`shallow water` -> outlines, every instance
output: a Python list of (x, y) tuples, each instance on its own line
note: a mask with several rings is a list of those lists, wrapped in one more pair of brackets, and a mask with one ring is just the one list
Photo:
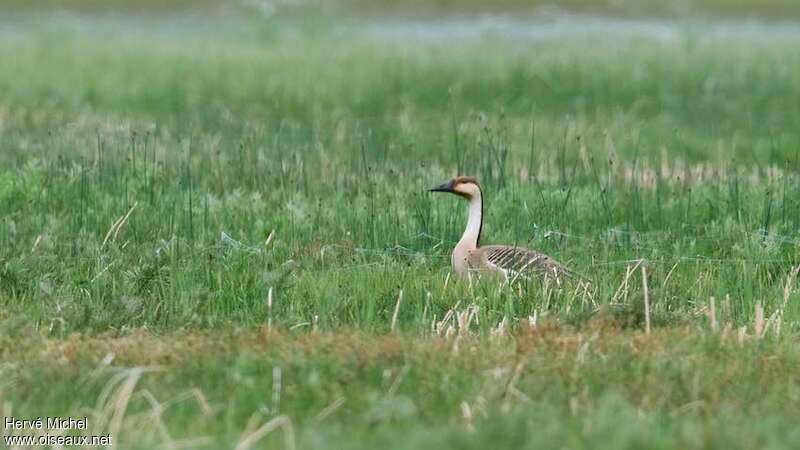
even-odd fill
[[(800, 42), (800, 21), (770, 21), (758, 19), (629, 19), (606, 16), (573, 14), (560, 11), (550, 11), (526, 16), (492, 15), (454, 16), (427, 18), (375, 17), (324, 22), (324, 32), (338, 36), (413, 43), (454, 43), (487, 39), (497, 39), (526, 42), (593, 41), (599, 40), (612, 41), (648, 40), (666, 43), (680, 42), (688, 38), (704, 41), (738, 41), (767, 44), (785, 42)], [(219, 10), (214, 13), (196, 11), (162, 14), (81, 14), (57, 10), (37, 13), (0, 14), (0, 38), (22, 37), (44, 33), (56, 34), (62, 32), (85, 35), (96, 38), (118, 37), (166, 39), (195, 38), (247, 37), (253, 35), (253, 15), (245, 18), (239, 10)], [(309, 31), (309, 25), (297, 19), (283, 19), (265, 12), (262, 23), (268, 23), (274, 31), (291, 37)]]
[(559, 13), (524, 17), (499, 16), (455, 17), (428, 20), (390, 19), (380, 19), (349, 26), (347, 30), (362, 33), (375, 38), (392, 40), (441, 41), (473, 40), (487, 38), (527, 41), (574, 41), (603, 39), (614, 40), (647, 39), (663, 42), (677, 42), (687, 37), (703, 40), (741, 40), (753, 42), (800, 41), (800, 22), (791, 21), (777, 22), (752, 19), (746, 20), (701, 20), (631, 19)]

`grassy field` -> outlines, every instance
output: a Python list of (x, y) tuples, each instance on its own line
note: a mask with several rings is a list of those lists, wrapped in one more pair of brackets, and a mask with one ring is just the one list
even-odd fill
[[(5, 417), (87, 416), (92, 434), (112, 433), (118, 448), (743, 448), (797, 447), (800, 293), (795, 285), (800, 261), (800, 32), (756, 39), (715, 37), (698, 28), (679, 28), (677, 38), (559, 38), (530, 41), (488, 35), (456, 42), (393, 39), (361, 30), (356, 20), (332, 21), (324, 15), (171, 19), (102, 17), (45, 21), (26, 12), (0, 34), (0, 222), (0, 406)], [(457, 174), (478, 175), (488, 198), (485, 238), (488, 243), (518, 243), (549, 253), (592, 280), (591, 288), (461, 282), (450, 276), (450, 252), (465, 225), (466, 205), (425, 191)]]
[(209, 0), (140, 0), (133, 2), (126, 0), (37, 0), (32, 2), (24, 0), (4, 0), (5, 9), (29, 11), (39, 11), (46, 8), (93, 13), (124, 12), (162, 13), (172, 11), (184, 13), (188, 11), (212, 11), (254, 8), (282, 11), (290, 10), (316, 13), (321, 12), (347, 16), (369, 14), (438, 15), (450, 15), (484, 13), (528, 13), (556, 9), (579, 13), (602, 14), (631, 17), (669, 16), (674, 17), (716, 16), (727, 17), (753, 17), (777, 19), (796, 17), (800, 14), (800, 6), (793, 0), (675, 0), (664, 1), (654, 0), (497, 0), (493, 2), (485, 2), (477, 0), (399, 0), (395, 1), (341, 0), (270, 1), (232, 1), (216, 2)]

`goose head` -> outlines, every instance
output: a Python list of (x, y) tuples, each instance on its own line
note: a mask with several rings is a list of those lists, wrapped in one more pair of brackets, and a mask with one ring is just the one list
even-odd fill
[(475, 177), (467, 176), (459, 176), (429, 190), (429, 192), (443, 192), (455, 194), (467, 200), (471, 200), (480, 197), (480, 185)]

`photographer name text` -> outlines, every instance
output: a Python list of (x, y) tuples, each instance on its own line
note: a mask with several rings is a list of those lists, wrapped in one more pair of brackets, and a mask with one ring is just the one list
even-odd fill
[(63, 417), (38, 417), (31, 419), (20, 419), (12, 417), (5, 417), (4, 426), (5, 430), (60, 430), (64, 431), (69, 430), (86, 430), (88, 427), (88, 419), (85, 417), (81, 418)]

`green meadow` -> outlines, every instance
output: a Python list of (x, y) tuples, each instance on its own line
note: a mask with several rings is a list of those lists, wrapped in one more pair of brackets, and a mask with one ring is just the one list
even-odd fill
[[(174, 3), (174, 10), (142, 4), (149, 12), (78, 2), (50, 2), (46, 10), (13, 3), (0, 14), (0, 403), (4, 418), (88, 417), (88, 431), (3, 430), (3, 435), (112, 434), (116, 449), (602, 448), (795, 448), (799, 445), (800, 293), (800, 20), (794, 3), (776, 0), (760, 5), (722, 0), (690, 5), (701, 19), (652, 4), (562, 5), (567, 12), (507, 16), (487, 30), (469, 1), (455, 20), (448, 5), (433, 5), (425, 17), (347, 1), (327, 8), (279, 5), (275, 11), (241, 6), (225, 10)], [(588, 285), (460, 280), (451, 275), (450, 253), (466, 222), (466, 205), (454, 196), (431, 195), (426, 190), (458, 174), (478, 176), (486, 193), (484, 242), (527, 246), (552, 255), (592, 282)]]

